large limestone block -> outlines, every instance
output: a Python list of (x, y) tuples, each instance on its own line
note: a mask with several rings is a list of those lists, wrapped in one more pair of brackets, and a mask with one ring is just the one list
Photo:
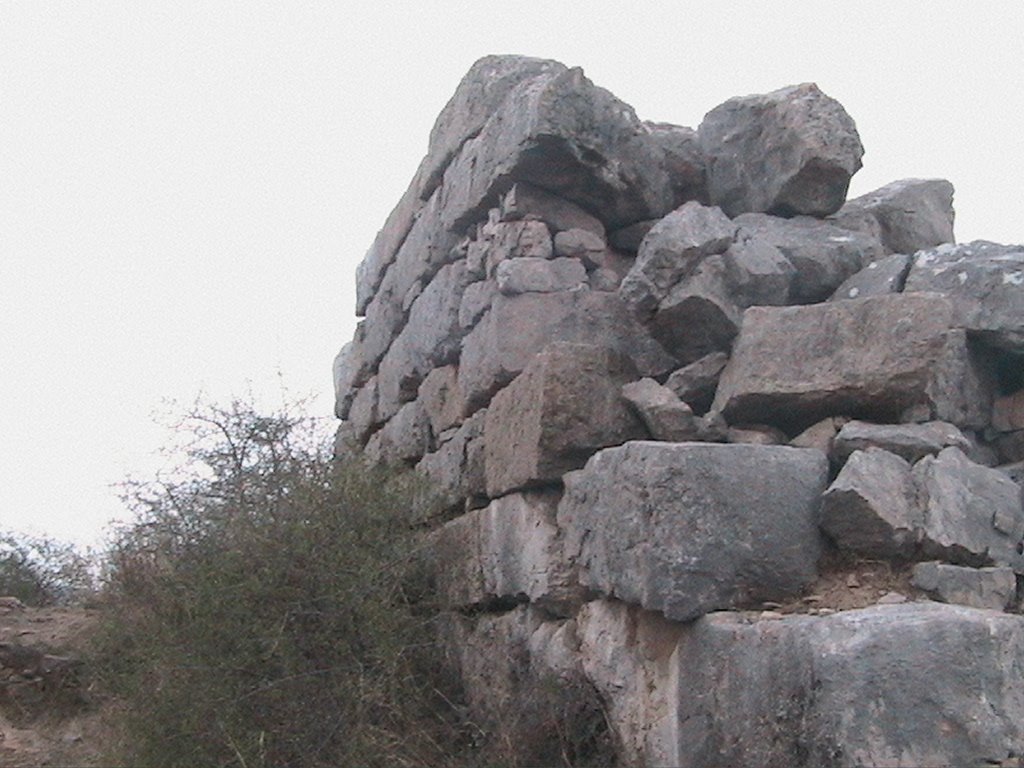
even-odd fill
[(560, 258), (551, 259), (531, 258), (510, 259), (499, 263), (495, 271), (495, 279), (499, 291), (506, 295), (514, 295), (531, 292), (549, 293), (582, 289), (587, 283), (586, 269), (578, 258)]
[(851, 221), (855, 226), (863, 216), (870, 216), (878, 223), (881, 242), (890, 253), (911, 254), (946, 243), (954, 242), (953, 184), (943, 179), (905, 179), (894, 182), (845, 203), (834, 218), (842, 226)]
[(843, 229), (829, 222), (805, 216), (788, 219), (757, 213), (740, 215), (735, 221), (740, 226), (739, 237), (764, 242), (776, 248), (795, 269), (789, 288), (789, 300), (793, 303), (811, 303), (825, 300), (847, 279), (857, 273), (869, 263), (885, 256), (884, 248), (876, 238), (863, 233)]
[(840, 104), (820, 91), (816, 85), (808, 83), (781, 89), (768, 94), (732, 98), (706, 114), (698, 130), (701, 147), (706, 158), (710, 201), (732, 216), (747, 212), (766, 212), (783, 216), (802, 214), (825, 216), (838, 210), (845, 200), (850, 178), (860, 168), (863, 149), (853, 121)]
[(629, 313), (616, 294), (592, 291), (570, 291), (554, 293), (529, 293), (512, 296), (498, 295), (494, 299), (490, 310), (464, 339), (459, 371), (459, 387), (469, 413), (486, 404), (491, 396), (523, 370), (536, 353), (552, 342), (565, 341), (604, 345), (617, 350), (631, 359), (641, 375), (658, 376), (676, 368), (678, 364)]
[(628, 307), (639, 317), (647, 317), (656, 310), (659, 304), (679, 281), (693, 272), (707, 256), (724, 252), (732, 243), (737, 227), (717, 208), (705, 207), (696, 202), (688, 202), (659, 221), (641, 242), (636, 260), (619, 288), (619, 294)]
[(956, 302), (963, 325), (990, 345), (1014, 352), (1024, 352), (1024, 245), (1001, 245), (981, 240), (959, 245), (946, 244), (930, 250), (917, 253), (906, 281), (905, 291), (933, 291), (947, 294)]
[(492, 498), (513, 490), (556, 482), (567, 471), (578, 468), (598, 449), (645, 436), (643, 425), (620, 396), (621, 385), (635, 377), (635, 370), (627, 358), (606, 347), (562, 342), (551, 344), (538, 354), (515, 380), (493, 398), (487, 412), (484, 435), (487, 490)]
[(876, 558), (908, 558), (915, 552), (925, 517), (916, 502), (916, 492), (909, 462), (894, 454), (875, 448), (854, 452), (824, 495), (821, 514), (821, 527), (840, 549)]
[(991, 383), (988, 371), (968, 350), (966, 332), (956, 327), (955, 307), (949, 299), (935, 294), (897, 294), (877, 297), (799, 307), (755, 307), (747, 310), (730, 361), (721, 375), (713, 408), (722, 412), (730, 422), (771, 423), (795, 432), (829, 415), (848, 415), (880, 421), (896, 421), (911, 408), (919, 420), (940, 419), (962, 427), (984, 426), (990, 417)]
[(576, 631), (580, 664), (584, 673), (606, 702), (606, 716), (624, 753), (624, 765), (667, 766), (675, 765), (671, 758), (677, 748), (674, 737), (676, 705), (670, 663), (684, 625), (669, 621), (659, 614), (612, 600), (594, 600), (583, 605), (576, 616)]
[(969, 460), (959, 448), (949, 447), (940, 452), (937, 457), (927, 456), (915, 465), (913, 472), (924, 508), (924, 525), (923, 548), (926, 555), (953, 563), (973, 566), (994, 565), (1010, 566), (1019, 573), (1024, 573), (1024, 498), (1021, 487), (1000, 471), (977, 464)]
[(512, 494), (493, 501), (486, 507), (468, 512), (443, 526), (436, 535), (431, 545), (435, 556), (438, 592), (448, 608), (462, 609), (507, 604), (525, 599), (552, 612), (563, 613), (580, 600), (579, 590), (575, 585), (569, 563), (563, 556), (561, 538), (555, 523), (557, 493), (540, 493)]
[(776, 446), (634, 442), (597, 452), (582, 470), (565, 476), (566, 491), (558, 511), (559, 526), (566, 531), (566, 552), (578, 561), (581, 582), (607, 596), (663, 613), (669, 619), (690, 620), (706, 612), (762, 599), (777, 599), (797, 593), (815, 579), (819, 547), (817, 508), (827, 481), (827, 459), (819, 451)]
[(767, 768), (860, 768), (864, 766), (926, 766), (937, 768), (1008, 764), (1012, 756), (1024, 753), (1024, 692), (1019, 683), (1024, 671), (1024, 618), (937, 603), (912, 603), (848, 611), (825, 617), (797, 616), (758, 621), (737, 613), (718, 613), (702, 618), (685, 631), (673, 659), (677, 712), (677, 752), (667, 764), (681, 768), (757, 765)]
[(539, 75), (515, 85), (473, 139), (467, 140), (445, 171), (440, 190), (443, 194), (446, 224), (450, 229), (459, 230), (499, 202), (499, 198), (517, 181), (534, 184), (583, 207), (612, 227), (666, 214), (674, 205), (673, 191), (660, 148), (650, 140), (632, 108), (588, 80), (579, 68)]
[(852, 419), (842, 426), (834, 440), (832, 456), (838, 463), (844, 463), (854, 451), (861, 451), (874, 447), (897, 455), (909, 462), (914, 463), (928, 455), (933, 455), (948, 447), (954, 446), (966, 451), (970, 449), (970, 440), (954, 425), (939, 421), (916, 424), (876, 424)]

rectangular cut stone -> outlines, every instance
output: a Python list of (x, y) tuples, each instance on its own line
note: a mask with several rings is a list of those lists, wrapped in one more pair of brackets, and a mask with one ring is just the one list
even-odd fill
[(471, 511), (448, 523), (440, 529), (433, 545), (439, 593), (447, 607), (465, 609), (525, 598), (554, 612), (563, 612), (579, 600), (579, 590), (574, 585), (570, 566), (563, 556), (560, 536), (554, 522), (558, 493), (540, 493), (512, 494), (493, 501), (486, 507)]
[(906, 413), (947, 421), (961, 427), (977, 428), (988, 423), (992, 396), (992, 373), (968, 349), (966, 333), (955, 325), (954, 307), (948, 299), (935, 294), (898, 294), (832, 303), (790, 307), (755, 307), (747, 310), (731, 358), (720, 379), (713, 407), (731, 422), (771, 423), (796, 432), (827, 416), (843, 414), (878, 421), (897, 421)]
[(1024, 673), (1024, 618), (994, 612), (925, 602), (844, 611), (827, 617), (789, 616), (759, 620), (744, 614), (723, 612), (704, 617), (685, 629), (672, 661), (676, 710), (676, 752), (666, 764), (683, 768), (717, 768), (721, 766), (776, 766), (788, 768), (859, 768), (863, 766), (932, 766), (946, 768), (1000, 764), (1024, 750), (1024, 699), (1018, 683)]
[(510, 385), (495, 396), (488, 410), (484, 433), (485, 467), (488, 495), (495, 497), (516, 489), (556, 482), (566, 471), (579, 468), (595, 450), (647, 435), (642, 424), (620, 395), (621, 385), (635, 376), (631, 363), (613, 350), (598, 346), (556, 342), (545, 348)]
[(627, 311), (616, 294), (590, 291), (572, 291), (553, 293), (531, 293), (512, 296), (495, 296), (491, 309), (464, 339), (459, 374), (459, 387), (469, 412), (486, 404), (493, 394), (512, 380), (540, 350), (552, 342), (564, 341), (603, 345), (618, 350), (632, 360), (641, 376), (657, 376), (678, 367), (678, 363), (665, 351)]
[(634, 442), (597, 452), (582, 470), (565, 475), (566, 492), (559, 507), (558, 523), (566, 532), (566, 553), (577, 560), (581, 582), (605, 595), (663, 613), (667, 618), (685, 621), (714, 610), (766, 599), (774, 600), (797, 594), (815, 579), (820, 546), (817, 511), (827, 481), (828, 461), (820, 451), (779, 446), (693, 443)]

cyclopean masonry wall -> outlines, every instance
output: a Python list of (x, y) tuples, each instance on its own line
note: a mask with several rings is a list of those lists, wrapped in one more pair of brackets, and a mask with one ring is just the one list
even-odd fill
[(439, 487), (444, 502), (416, 511), (435, 553), (437, 588), (451, 612), (446, 624), (471, 705), (481, 718), (499, 697), (515, 697), (530, 678), (584, 678), (600, 695), (626, 764), (661, 766), (858, 766), (1011, 764), (1024, 753), (1024, 623), (1016, 591), (1024, 563), (1024, 247), (981, 242), (954, 245), (951, 183), (941, 180), (902, 180), (849, 202), (845, 192), (863, 154), (854, 123), (841, 106), (810, 83), (729, 101), (712, 110), (697, 129), (640, 121), (630, 107), (561, 63), (514, 57), (488, 57), (474, 64), (437, 120), (425, 159), (358, 270), (358, 332), (335, 360), (339, 455), (362, 451), (369, 460), (416, 467)]

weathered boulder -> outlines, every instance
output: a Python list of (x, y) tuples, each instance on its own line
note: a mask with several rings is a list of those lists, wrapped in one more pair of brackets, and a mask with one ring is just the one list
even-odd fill
[(909, 408), (926, 419), (941, 419), (960, 426), (982, 426), (989, 420), (992, 382), (988, 370), (969, 351), (965, 332), (955, 326), (955, 309), (950, 299), (934, 294), (899, 294), (800, 307), (755, 307), (747, 310), (730, 360), (720, 379), (713, 406), (731, 422), (772, 423), (794, 433), (829, 415), (847, 415), (884, 421), (897, 421)]
[(666, 386), (696, 412), (704, 412), (711, 403), (721, 373), (728, 361), (728, 355), (723, 352), (713, 352), (673, 372), (666, 381)]
[(781, 250), (764, 238), (757, 237), (748, 230), (741, 228), (737, 233), (736, 240), (721, 256), (725, 271), (725, 280), (730, 296), (740, 308), (758, 305), (784, 305), (788, 303), (793, 282), (798, 271)]
[(657, 376), (678, 367), (678, 362), (659, 346), (629, 313), (616, 294), (602, 292), (571, 291), (554, 293), (530, 293), (513, 296), (497, 295), (491, 308), (464, 339), (459, 371), (459, 387), (468, 412), (484, 405), (496, 391), (510, 382), (538, 352), (550, 343), (560, 341), (601, 344), (616, 349), (631, 359), (641, 375)]
[(678, 751), (667, 764), (684, 768), (711, 768), (715, 766), (764, 766), (768, 768), (853, 768), (861, 766), (931, 766), (949, 768), (987, 764), (999, 765), (1024, 752), (1024, 694), (1017, 682), (1024, 673), (1024, 618), (939, 603), (907, 603), (842, 612), (826, 617), (794, 616), (755, 622), (743, 614), (719, 613), (706, 616), (686, 629), (673, 659)]
[(706, 175), (706, 162), (701, 148), (697, 131), (691, 128), (672, 124), (646, 121), (644, 124), (649, 142), (661, 150), (662, 162), (674, 194), (675, 207), (689, 200), (695, 200), (706, 203), (708, 199)]
[(908, 558), (916, 551), (924, 521), (923, 512), (918, 508), (910, 463), (895, 454), (875, 448), (854, 452), (824, 495), (821, 513), (821, 527), (836, 543), (841, 550), (883, 559)]
[(540, 220), (546, 223), (551, 231), (555, 233), (570, 230), (581, 230), (589, 232), (603, 240), (605, 236), (605, 228), (601, 221), (575, 204), (532, 185), (524, 183), (516, 183), (502, 198), (500, 208), (502, 221), (510, 221), (524, 219)]
[(550, 344), (532, 360), (513, 382), (493, 398), (487, 412), (484, 434), (487, 492), (493, 499), (512, 490), (557, 482), (566, 471), (579, 468), (598, 449), (646, 436), (643, 425), (620, 396), (621, 386), (635, 377), (635, 370), (627, 358), (607, 347), (562, 342)]
[(470, 284), (464, 289), (459, 309), (459, 325), (464, 332), (473, 328), (491, 305), (498, 292), (497, 283), (493, 280), (481, 280)]
[(583, 469), (565, 476), (566, 491), (558, 510), (558, 524), (566, 533), (566, 551), (579, 565), (581, 583), (604, 594), (684, 622), (714, 609), (796, 594), (815, 578), (819, 547), (816, 509), (827, 478), (827, 460), (820, 452), (786, 447), (692, 443), (634, 442), (594, 454)]
[(869, 263), (866, 267), (845, 280), (827, 300), (831, 301), (868, 297), (902, 292), (913, 258), (909, 255), (897, 253)]
[(652, 378), (644, 378), (627, 384), (622, 387), (622, 394), (639, 415), (653, 439), (662, 441), (677, 442), (696, 439), (699, 430), (692, 411), (688, 405), (680, 400), (671, 389), (659, 384)]
[(443, 194), (446, 227), (456, 232), (490, 209), (515, 182), (528, 182), (579, 205), (613, 227), (666, 214), (674, 205), (674, 193), (659, 149), (645, 137), (646, 132), (631, 107), (591, 83), (579, 68), (554, 71), (523, 81), (512, 88), (475, 137), (466, 141), (447, 168), (439, 191)]
[(832, 457), (838, 463), (843, 463), (854, 451), (861, 451), (874, 447), (900, 456), (911, 464), (928, 455), (933, 455), (948, 447), (956, 447), (968, 452), (971, 443), (955, 425), (939, 421), (935, 421), (918, 424), (877, 424), (850, 419), (839, 431), (834, 442)]
[(348, 423), (352, 426), (353, 435), (360, 444), (364, 444), (373, 432), (387, 420), (380, 415), (378, 407), (378, 396), (377, 377), (373, 376), (362, 388), (357, 391), (352, 401), (348, 415)]
[(734, 220), (740, 228), (739, 237), (763, 242), (775, 247), (795, 269), (789, 287), (789, 302), (794, 303), (811, 303), (826, 300), (848, 278), (862, 270), (869, 263), (885, 256), (885, 251), (877, 239), (862, 233), (843, 229), (829, 222), (805, 216), (788, 219), (757, 213), (740, 215)]
[(946, 244), (930, 250), (917, 253), (906, 281), (905, 291), (931, 291), (947, 294), (956, 304), (962, 325), (989, 345), (1019, 353), (1024, 352), (1024, 246), (999, 244), (978, 240), (959, 245)]
[(850, 178), (860, 168), (863, 149), (853, 121), (840, 104), (820, 91), (816, 85), (809, 83), (781, 89), (767, 94), (732, 98), (707, 113), (698, 129), (700, 145), (707, 162), (707, 178), (710, 200), (731, 216), (747, 212), (766, 212), (782, 216), (802, 214), (825, 216), (838, 210), (845, 200)]
[(927, 456), (914, 466), (913, 473), (924, 509), (924, 534), (922, 544), (924, 555), (952, 563), (973, 566), (998, 565), (1009, 566), (1019, 573), (1024, 573), (1024, 498), (1021, 487), (997, 470), (972, 463), (959, 448), (949, 447), (941, 451), (937, 457)]
[(531, 292), (551, 293), (561, 291), (579, 290), (587, 285), (587, 274), (583, 263), (577, 258), (560, 258), (551, 259), (531, 258), (522, 258), (503, 261), (496, 266), (495, 279), (499, 291), (506, 295), (514, 295)]
[(421, 404), (417, 400), (405, 404), (376, 432), (371, 436), (365, 447), (365, 457), (371, 464), (406, 465), (411, 466), (432, 449), (432, 438), (429, 420)]
[(878, 223), (881, 242), (890, 253), (911, 254), (946, 243), (954, 242), (953, 184), (943, 179), (905, 179), (894, 182), (845, 203), (835, 216), (835, 220), (841, 227), (852, 221), (855, 227), (862, 216), (870, 216)]
[(696, 202), (688, 202), (663, 218), (652, 228), (642, 242), (635, 262), (619, 288), (619, 293), (625, 303), (638, 317), (646, 318), (656, 310), (661, 302), (681, 279), (692, 273), (707, 256), (723, 252), (732, 244), (736, 228), (719, 209), (702, 206)]
[(932, 561), (918, 564), (913, 568), (912, 585), (931, 594), (943, 602), (993, 610), (1006, 610), (1016, 599), (1016, 576), (1012, 568), (1006, 567), (984, 568), (971, 568)]
[(557, 613), (563, 613), (580, 601), (579, 589), (575, 586), (569, 564), (563, 555), (561, 539), (555, 523), (555, 511), (558, 499), (557, 493), (516, 493), (494, 500), (484, 508), (471, 511), (445, 524), (437, 533), (431, 543), (439, 594), (446, 607), (462, 609), (517, 601), (523, 599)]

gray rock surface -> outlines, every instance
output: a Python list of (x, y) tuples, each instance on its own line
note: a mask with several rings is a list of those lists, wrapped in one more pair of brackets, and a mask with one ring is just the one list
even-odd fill
[(902, 292), (912, 261), (912, 256), (897, 253), (869, 263), (866, 267), (845, 280), (828, 299), (831, 301), (859, 298)]
[(878, 424), (862, 421), (852, 420), (844, 424), (836, 436), (832, 458), (842, 464), (855, 451), (862, 451), (872, 447), (878, 448), (900, 456), (910, 463), (915, 463), (923, 457), (936, 454), (947, 447), (956, 447), (967, 452), (970, 448), (970, 440), (954, 425), (939, 421), (916, 424)]
[(604, 264), (607, 245), (604, 239), (589, 231), (580, 229), (569, 229), (556, 234), (554, 238), (554, 250), (556, 255), (580, 259), (590, 269), (598, 267)]
[(740, 226), (740, 237), (759, 240), (774, 246), (795, 269), (789, 291), (790, 303), (811, 303), (825, 300), (847, 279), (861, 270), (869, 263), (883, 257), (885, 252), (879, 240), (863, 233), (843, 229), (832, 223), (806, 216), (787, 219), (763, 214), (752, 213), (739, 216), (734, 221)]
[(663, 159), (663, 166), (666, 170), (673, 193), (676, 207), (689, 200), (696, 200), (707, 204), (708, 196), (706, 174), (706, 161), (701, 148), (697, 131), (691, 128), (666, 123), (644, 122), (649, 142), (660, 149)]
[(418, 510), (418, 517), (423, 518), (437, 511), (432, 508), (435, 504), (441, 512), (477, 504), (486, 494), (483, 434), (486, 410), (481, 410), (471, 416), (432, 452), (424, 456), (415, 467), (430, 482), (431, 498), (423, 500), (423, 509)]
[(557, 482), (565, 472), (581, 467), (590, 455), (601, 448), (644, 437), (646, 433), (640, 421), (620, 396), (621, 386), (635, 377), (635, 370), (627, 358), (609, 348), (563, 342), (550, 344), (532, 360), (513, 382), (494, 397), (487, 411), (484, 436), (487, 492), (493, 498), (513, 490)]
[(859, 768), (863, 766), (933, 766), (940, 768), (1001, 764), (1024, 751), (1024, 694), (1017, 682), (1024, 673), (1024, 618), (935, 603), (906, 603), (838, 613), (827, 617), (794, 616), (758, 621), (736, 613), (715, 613), (694, 623), (684, 634), (673, 659), (676, 685), (678, 752), (668, 764), (685, 768), (711, 768), (715, 766), (764, 766), (774, 768)]
[(867, 215), (878, 223), (880, 239), (888, 251), (897, 254), (911, 254), (946, 243), (954, 242), (953, 184), (943, 179), (904, 179), (885, 185), (879, 189), (846, 202), (834, 217), (840, 225)]
[(659, 346), (628, 312), (617, 295), (603, 292), (572, 291), (546, 294), (536, 293), (496, 297), (490, 310), (464, 339), (459, 371), (460, 392), (469, 412), (484, 405), (496, 391), (507, 384), (527, 365), (534, 355), (550, 343), (560, 341), (602, 344), (616, 349), (631, 359), (641, 375), (658, 376), (678, 367), (678, 362)]
[(581, 583), (605, 595), (663, 613), (669, 619), (686, 621), (712, 610), (761, 599), (776, 599), (798, 593), (815, 578), (819, 546), (816, 515), (819, 498), (827, 479), (827, 461), (820, 452), (786, 447), (689, 443), (634, 442), (594, 454), (583, 469), (565, 476), (566, 491), (558, 510), (558, 524), (566, 533), (566, 551), (579, 565)]
[(924, 523), (924, 514), (918, 507), (910, 463), (896, 455), (876, 448), (854, 452), (824, 495), (821, 513), (821, 527), (841, 550), (883, 559), (909, 558), (916, 550)]
[(437, 436), (460, 424), (463, 410), (458, 390), (457, 382), (458, 368), (450, 365), (433, 369), (425, 378), (419, 388), (417, 398), (426, 413), (433, 435)]
[(917, 253), (906, 282), (904, 291), (933, 291), (947, 294), (957, 303), (961, 324), (989, 345), (1019, 353), (1024, 352), (1024, 245), (1001, 245), (985, 241), (977, 240), (956, 246), (948, 244)]
[(552, 259), (530, 258), (520, 258), (499, 262), (495, 271), (495, 280), (499, 291), (507, 296), (533, 292), (548, 293), (583, 289), (587, 284), (586, 270), (581, 260), (574, 258), (556, 258)]
[(971, 568), (932, 561), (918, 564), (913, 568), (912, 581), (913, 585), (942, 601), (981, 609), (1004, 610), (1016, 601), (1016, 576), (1012, 568), (1005, 567), (985, 568)]
[(788, 304), (792, 285), (796, 277), (797, 270), (781, 250), (766, 239), (752, 235), (748, 230), (739, 229), (735, 242), (721, 255), (725, 271), (725, 280), (730, 296), (740, 308), (758, 305), (783, 305)]
[(993, 405), (992, 427), (1002, 432), (1012, 432), (1024, 429), (1024, 390), (1019, 390), (1011, 394), (996, 398)]
[(620, 296), (629, 308), (640, 317), (647, 317), (657, 309), (660, 303), (680, 280), (692, 273), (707, 256), (725, 251), (732, 243), (736, 228), (720, 210), (703, 206), (696, 202), (688, 202), (663, 218), (651, 229), (640, 245), (636, 260), (619, 289)]
[(949, 447), (940, 452), (937, 457), (927, 456), (914, 466), (913, 473), (924, 509), (924, 535), (922, 544), (925, 555), (955, 564), (975, 566), (996, 565), (1009, 566), (1019, 573), (1024, 573), (1024, 557), (1021, 546), (1024, 535), (1024, 498), (1021, 487), (997, 470), (972, 463), (959, 448)]
[(681, 401), (673, 391), (650, 378), (643, 379), (625, 384), (622, 388), (622, 395), (636, 411), (654, 440), (677, 442), (697, 439), (698, 427), (692, 411), (688, 405)]
[(794, 447), (814, 448), (828, 455), (832, 454), (835, 439), (841, 428), (849, 421), (846, 417), (840, 416), (836, 417), (828, 417), (810, 426), (788, 442)]
[(767, 94), (732, 98), (706, 114), (698, 130), (701, 148), (706, 158), (710, 201), (732, 216), (747, 212), (766, 212), (783, 216), (802, 214), (825, 216), (838, 210), (844, 202), (851, 177), (860, 168), (863, 149), (853, 121), (840, 104), (820, 91), (816, 85), (809, 83), (787, 87)]
[(713, 409), (722, 412), (729, 422), (771, 423), (796, 432), (829, 415), (847, 415), (894, 422), (911, 407), (924, 416), (968, 427), (984, 425), (989, 419), (991, 379), (968, 350), (966, 333), (956, 327), (953, 302), (936, 294), (900, 294), (800, 307), (755, 307), (747, 310), (729, 362), (720, 378)]

